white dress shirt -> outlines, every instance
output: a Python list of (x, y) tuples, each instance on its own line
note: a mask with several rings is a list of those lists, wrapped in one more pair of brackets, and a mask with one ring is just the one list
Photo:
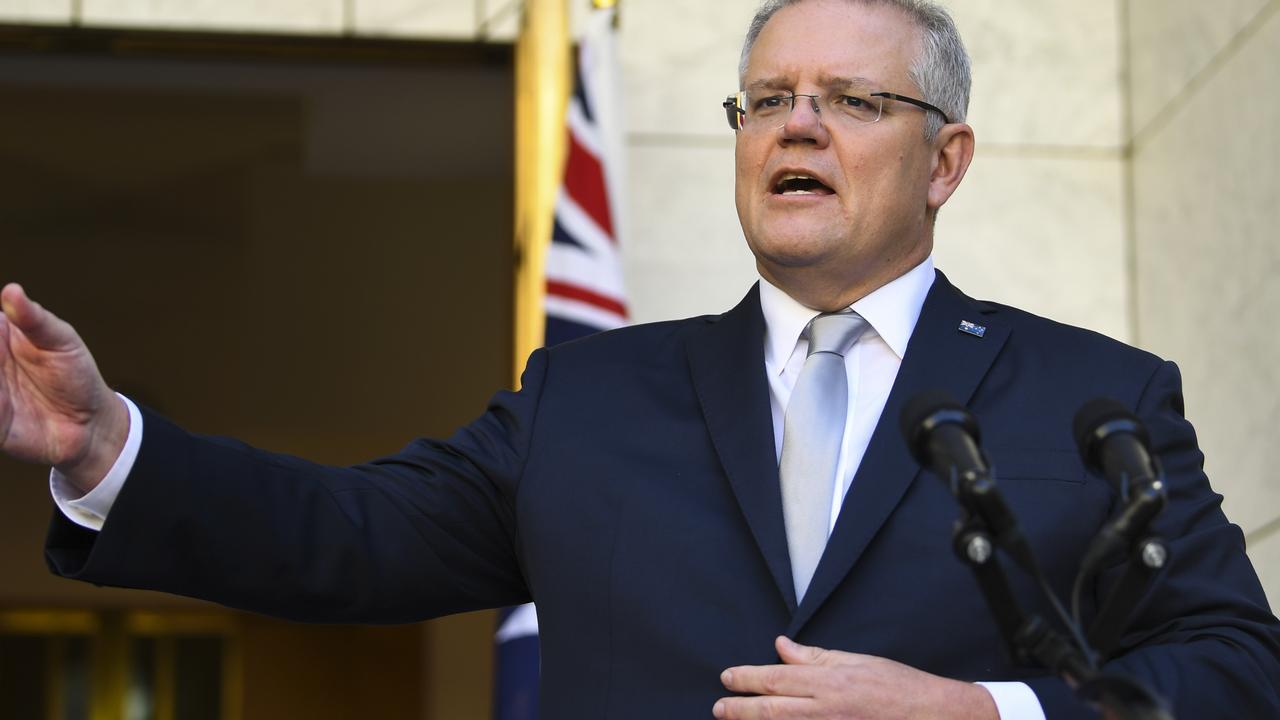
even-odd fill
[[(931, 257), (908, 272), (851, 305), (870, 325), (845, 358), (849, 392), (848, 413), (837, 474), (840, 482), (834, 484), (832, 509), (828, 532), (834, 527), (841, 505), (865, 453), (897, 375), (907, 345), (935, 276)], [(785, 409), (807, 354), (808, 340), (801, 336), (806, 326), (820, 311), (805, 307), (762, 278), (760, 285), (760, 300), (765, 323), (765, 366), (768, 374), (776, 451), (781, 454)], [(83, 496), (55, 470), (51, 471), (50, 484), (55, 503), (68, 519), (91, 530), (100, 530), (136, 459), (142, 436), (142, 415), (134, 403), (120, 396), (129, 408), (130, 428), (124, 449), (102, 482), (93, 491)], [(994, 698), (1001, 720), (1046, 720), (1034, 691), (1021, 682), (981, 683)]]

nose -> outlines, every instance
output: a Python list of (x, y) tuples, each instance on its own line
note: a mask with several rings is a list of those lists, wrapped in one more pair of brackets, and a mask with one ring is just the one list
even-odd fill
[(822, 120), (819, 102), (817, 96), (797, 94), (787, 118), (779, 133), (780, 143), (809, 142), (822, 146), (828, 142), (829, 136), (825, 125)]

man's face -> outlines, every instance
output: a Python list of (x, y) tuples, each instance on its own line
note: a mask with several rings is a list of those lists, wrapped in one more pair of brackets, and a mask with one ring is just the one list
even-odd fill
[[(815, 290), (795, 287), (796, 283), (820, 283), (872, 290), (923, 260), (931, 248), (931, 226), (927, 204), (932, 150), (923, 138), (924, 112), (907, 104), (886, 100), (880, 121), (855, 127), (814, 113), (810, 102), (800, 97), (783, 128), (739, 132), (736, 145), (736, 203), (741, 224), (762, 275), (802, 301)], [(907, 75), (918, 49), (918, 30), (900, 10), (882, 5), (867, 6), (845, 0), (810, 0), (782, 9), (769, 20), (751, 51), (744, 86), (750, 93), (831, 95), (848, 83), (871, 92), (887, 91), (920, 98), (919, 90)], [(824, 185), (809, 193), (798, 193), (779, 182), (791, 175), (807, 175)], [(816, 292), (830, 297), (830, 287)]]

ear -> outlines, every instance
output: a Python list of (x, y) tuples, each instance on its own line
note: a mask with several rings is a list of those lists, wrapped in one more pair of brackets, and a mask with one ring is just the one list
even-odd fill
[(948, 200), (958, 187), (966, 173), (974, 154), (975, 140), (972, 128), (963, 122), (943, 125), (933, 143), (934, 153), (928, 197), (928, 208), (934, 214)]

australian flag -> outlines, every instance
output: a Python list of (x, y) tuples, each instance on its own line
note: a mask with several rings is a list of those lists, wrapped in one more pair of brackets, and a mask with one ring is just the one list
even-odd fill
[(615, 8), (592, 11), (578, 47), (573, 93), (567, 108), (567, 151), (563, 181), (555, 203), (552, 237), (546, 260), (546, 344), (553, 345), (601, 330), (619, 327), (627, 323), (618, 228), (621, 142), (619, 131), (620, 105), (615, 93), (616, 58), (613, 35)]
[[(628, 316), (625, 300), (619, 238), (621, 183), (621, 113), (614, 32), (616, 7), (592, 10), (576, 53), (574, 88), (567, 110), (568, 146), (563, 181), (556, 200), (552, 236), (546, 261), (546, 345), (553, 345), (627, 324)], [(494, 720), (534, 720), (537, 716), (539, 663), (537, 614), (533, 603), (501, 611), (496, 639)]]

